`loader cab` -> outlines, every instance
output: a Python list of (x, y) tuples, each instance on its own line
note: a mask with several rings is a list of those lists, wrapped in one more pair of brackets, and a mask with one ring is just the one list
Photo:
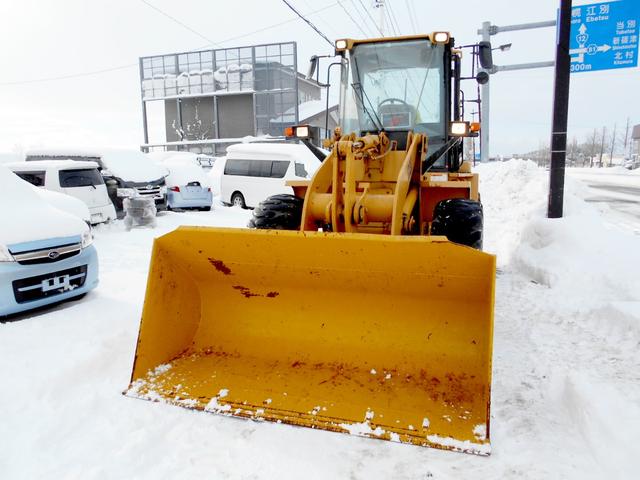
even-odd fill
[[(453, 40), (445, 31), (429, 35), (377, 39), (360, 41), (352, 40), (337, 40), (335, 51), (343, 57), (341, 76), (340, 109), (340, 124), (344, 132), (356, 132), (360, 134), (385, 132), (392, 141), (397, 141), (398, 150), (405, 150), (408, 131), (424, 133), (428, 136), (428, 148), (427, 157), (440, 149), (449, 141), (449, 124), (452, 119), (452, 65), (452, 50)], [(432, 170), (444, 170), (451, 166), (451, 155), (460, 155), (454, 151), (449, 151), (435, 161)], [(459, 84), (459, 79), (455, 78), (455, 89)]]

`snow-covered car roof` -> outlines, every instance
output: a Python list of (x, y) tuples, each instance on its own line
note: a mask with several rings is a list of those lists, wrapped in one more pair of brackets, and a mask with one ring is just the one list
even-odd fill
[(98, 150), (70, 147), (64, 147), (60, 148), (40, 148), (30, 149), (25, 152), (25, 156), (44, 157), (94, 157), (99, 158), (102, 156), (102, 152)]
[(105, 169), (115, 176), (127, 181), (137, 182), (154, 181), (162, 178), (169, 174), (167, 169), (141, 152), (136, 150), (115, 149), (111, 150), (105, 150), (102, 156), (102, 162)]
[(0, 226), (0, 244), (9, 245), (22, 242), (80, 235), (89, 229), (88, 225), (78, 217), (63, 211), (44, 200), (31, 184), (21, 179), (5, 166), (0, 165)]
[(170, 173), (166, 178), (166, 182), (167, 186), (181, 186), (186, 185), (191, 182), (198, 181), (203, 186), (209, 186), (210, 180), (201, 167), (196, 164), (179, 160), (168, 159), (164, 164), (168, 169)]
[(58, 160), (57, 160), (42, 160), (44, 161), (32, 162), (13, 162), (4, 164), (13, 171), (29, 172), (34, 171), (40, 171), (50, 169), (68, 170), (77, 169), (81, 169), (98, 168), (98, 163), (91, 161)]
[(34, 157), (42, 157), (46, 160), (30, 159), (30, 161), (36, 160), (39, 162), (63, 160), (77, 158), (95, 158), (103, 168), (115, 176), (129, 182), (145, 182), (158, 180), (166, 176), (169, 172), (160, 165), (138, 150), (132, 149), (115, 149), (111, 148), (95, 149), (86, 149), (70, 147), (64, 148), (49, 148), (33, 149), (28, 151), (25, 158)]

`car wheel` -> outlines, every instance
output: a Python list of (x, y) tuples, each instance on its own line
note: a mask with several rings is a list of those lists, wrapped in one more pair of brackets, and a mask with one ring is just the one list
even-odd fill
[(248, 224), (249, 228), (264, 229), (297, 230), (300, 228), (304, 200), (293, 195), (279, 194), (268, 197), (254, 209), (252, 217)]
[(466, 199), (448, 199), (440, 202), (435, 206), (431, 230), (431, 235), (444, 235), (452, 242), (472, 247), (481, 250), (483, 239), (483, 211), (482, 204), (477, 201)]
[(246, 205), (245, 200), (242, 194), (238, 192), (236, 192), (232, 195), (231, 200), (231, 205), (237, 207), (246, 208)]
[(204, 211), (211, 211), (211, 206), (205, 206), (207, 207), (203, 207), (199, 210)]

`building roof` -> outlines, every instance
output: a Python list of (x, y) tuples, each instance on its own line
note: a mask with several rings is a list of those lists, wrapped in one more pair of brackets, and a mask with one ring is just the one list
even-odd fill
[(635, 140), (640, 139), (640, 124), (633, 126), (632, 136), (632, 140), (633, 138)]

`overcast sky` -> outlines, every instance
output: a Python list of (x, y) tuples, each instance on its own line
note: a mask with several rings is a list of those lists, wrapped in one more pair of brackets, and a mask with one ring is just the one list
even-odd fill
[[(310, 55), (331, 53), (330, 46), (287, 8), (281, 0), (147, 0), (188, 27), (183, 26), (139, 0), (1, 0), (0, 5), (0, 113), (0, 151), (15, 151), (38, 146), (98, 146), (109, 145), (138, 147), (143, 139), (137, 62), (140, 56), (176, 52), (206, 47), (210, 41), (225, 47), (284, 41), (297, 41), (299, 70), (305, 72)], [(491, 152), (506, 155), (534, 150), (549, 142), (552, 104), (553, 68), (515, 72), (501, 72), (491, 78)], [(459, 45), (478, 42), (477, 29), (487, 20), (499, 26), (555, 19), (559, 0), (457, 0), (387, 0), (403, 35), (414, 32), (407, 5), (415, 11), (414, 22), (421, 34), (441, 29), (450, 31)], [(635, 68), (572, 75), (569, 127), (569, 136), (583, 140), (593, 128), (613, 127), (616, 122), (620, 131), (629, 116), (632, 124), (640, 122), (640, 70)], [(362, 6), (377, 20), (372, 0), (289, 0), (303, 14), (323, 9), (308, 18), (331, 39), (346, 37), (362, 38), (363, 34), (341, 7), (340, 2), (366, 33), (373, 33), (373, 26)], [(502, 33), (492, 38), (494, 45), (513, 43), (510, 52), (493, 52), (496, 64), (506, 64), (552, 60), (555, 54), (555, 29), (547, 28), (524, 32)], [(33, 81), (104, 70), (104, 72), (58, 80)], [(589, 3), (574, 0), (574, 5)]]

